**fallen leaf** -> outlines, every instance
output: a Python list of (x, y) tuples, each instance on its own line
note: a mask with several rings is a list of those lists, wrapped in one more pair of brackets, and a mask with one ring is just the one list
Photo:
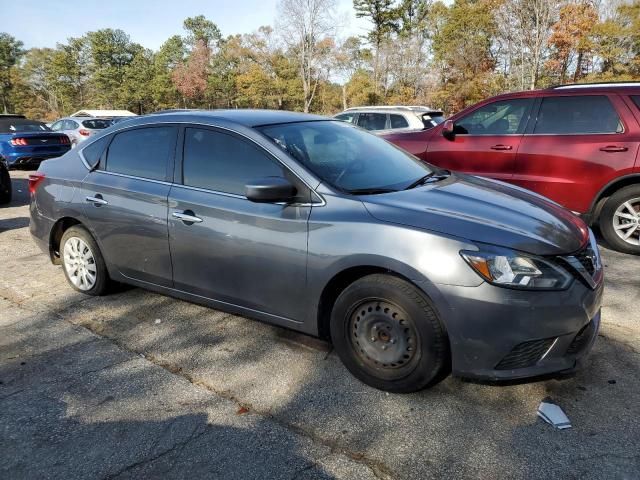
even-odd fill
[(237, 410), (236, 414), (238, 415), (242, 415), (245, 414), (249, 412), (249, 409), (243, 406), (242, 406)]

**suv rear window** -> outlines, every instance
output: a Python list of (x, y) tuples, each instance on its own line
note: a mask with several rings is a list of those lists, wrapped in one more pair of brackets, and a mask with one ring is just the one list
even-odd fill
[(110, 120), (100, 119), (94, 119), (90, 120), (86, 120), (82, 121), (82, 125), (86, 128), (93, 129), (103, 129), (107, 128), (111, 125), (111, 121)]
[(0, 118), (0, 133), (30, 132), (34, 132), (51, 131), (44, 123), (22, 118)]
[(585, 95), (581, 96), (556, 96), (544, 98), (539, 111), (534, 133), (539, 134), (577, 134), (620, 133), (623, 129), (620, 119), (609, 98), (603, 95)]

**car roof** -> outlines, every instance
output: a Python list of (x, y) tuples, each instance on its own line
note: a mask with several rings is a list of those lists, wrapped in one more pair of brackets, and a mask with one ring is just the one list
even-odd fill
[(167, 110), (133, 118), (127, 122), (127, 125), (132, 125), (140, 123), (146, 123), (153, 118), (161, 119), (164, 121), (175, 121), (180, 122), (202, 120), (223, 120), (239, 124), (248, 127), (253, 127), (269, 125), (309, 121), (328, 120), (333, 120), (330, 118), (318, 115), (295, 112), (276, 110), (248, 109), (221, 109), (219, 110)]
[(438, 113), (439, 114), (443, 114), (442, 110), (432, 108), (423, 106), (363, 106), (359, 107), (351, 107), (340, 113), (370, 112), (379, 113), (411, 113), (415, 115), (430, 114)]

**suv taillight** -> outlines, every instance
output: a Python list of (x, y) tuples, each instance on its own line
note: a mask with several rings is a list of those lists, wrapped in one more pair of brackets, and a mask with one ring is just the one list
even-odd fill
[(11, 145), (16, 146), (27, 146), (28, 144), (26, 138), (14, 138), (10, 140)]
[(45, 178), (45, 174), (38, 172), (29, 175), (28, 181), (28, 185), (29, 193), (33, 195), (36, 191), (38, 187), (42, 182)]

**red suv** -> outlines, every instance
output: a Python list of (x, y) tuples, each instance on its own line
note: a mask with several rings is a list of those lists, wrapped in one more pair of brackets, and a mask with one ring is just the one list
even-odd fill
[(543, 90), (505, 94), (481, 102), (458, 113), (442, 124), (430, 130), (410, 133), (389, 133), (385, 138), (424, 160), (441, 167), (509, 182), (539, 193), (578, 213), (590, 224), (598, 224), (605, 239), (616, 249), (628, 253), (640, 254), (640, 163), (639, 157), (640, 135), (640, 82), (625, 83), (566, 85)]

